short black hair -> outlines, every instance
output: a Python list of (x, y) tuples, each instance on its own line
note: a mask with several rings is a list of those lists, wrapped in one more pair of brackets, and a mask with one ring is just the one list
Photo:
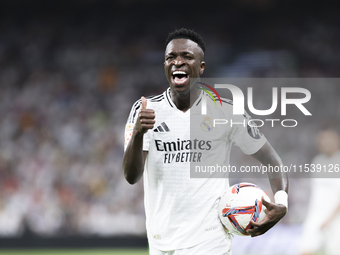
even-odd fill
[(167, 38), (165, 43), (165, 47), (167, 46), (169, 42), (175, 39), (188, 39), (197, 43), (200, 48), (202, 49), (203, 53), (205, 53), (205, 45), (202, 38), (198, 33), (193, 30), (183, 28), (180, 29), (170, 33), (169, 34)]

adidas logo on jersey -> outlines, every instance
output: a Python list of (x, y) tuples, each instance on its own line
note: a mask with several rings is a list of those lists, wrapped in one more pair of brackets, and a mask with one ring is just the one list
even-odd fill
[(167, 126), (165, 122), (162, 122), (160, 126), (159, 126), (152, 131), (157, 132), (170, 132), (170, 130), (168, 126)]

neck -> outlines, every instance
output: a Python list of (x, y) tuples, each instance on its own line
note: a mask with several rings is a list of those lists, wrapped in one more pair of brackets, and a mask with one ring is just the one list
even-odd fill
[(200, 94), (200, 93), (201, 92), (196, 89), (189, 90), (187, 93), (177, 93), (174, 90), (170, 89), (170, 95), (173, 102), (179, 110), (185, 112), (190, 109), (194, 102), (196, 101)]

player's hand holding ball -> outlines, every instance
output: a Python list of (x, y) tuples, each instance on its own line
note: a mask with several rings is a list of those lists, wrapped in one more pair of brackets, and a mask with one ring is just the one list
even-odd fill
[(147, 101), (145, 97), (141, 97), (142, 103), (142, 107), (137, 120), (135, 128), (135, 132), (142, 135), (146, 133), (149, 129), (153, 129), (155, 122), (155, 113), (153, 109), (147, 109)]
[(287, 211), (287, 207), (286, 206), (282, 204), (278, 204), (266, 201), (267, 200), (262, 199), (262, 201), (263, 205), (267, 208), (265, 217), (262, 221), (257, 223), (253, 221), (251, 221), (253, 228), (248, 230), (247, 229), (247, 233), (251, 235), (253, 237), (261, 235), (268, 231), (271, 228), (282, 218), (284, 217)]
[[(263, 234), (276, 224), (286, 213), (287, 207), (283, 204), (272, 203), (267, 195), (261, 188), (254, 184), (245, 182), (231, 186), (222, 196), (219, 205), (219, 217), (223, 226), (227, 229), (229, 233), (244, 236), (257, 236)], [(282, 201), (282, 199), (274, 199), (277, 200)]]

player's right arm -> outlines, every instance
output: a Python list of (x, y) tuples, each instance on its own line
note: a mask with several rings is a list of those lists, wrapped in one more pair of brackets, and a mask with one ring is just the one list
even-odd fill
[(127, 181), (131, 184), (138, 182), (142, 175), (144, 170), (144, 165), (147, 154), (147, 151), (143, 151), (143, 138), (145, 133), (150, 129), (154, 128), (155, 118), (155, 113), (153, 109), (146, 109), (147, 104), (147, 100), (142, 96), (142, 107), (135, 122), (134, 128), (130, 138), (129, 139), (123, 158), (123, 162), (122, 164), (124, 171), (124, 175)]

